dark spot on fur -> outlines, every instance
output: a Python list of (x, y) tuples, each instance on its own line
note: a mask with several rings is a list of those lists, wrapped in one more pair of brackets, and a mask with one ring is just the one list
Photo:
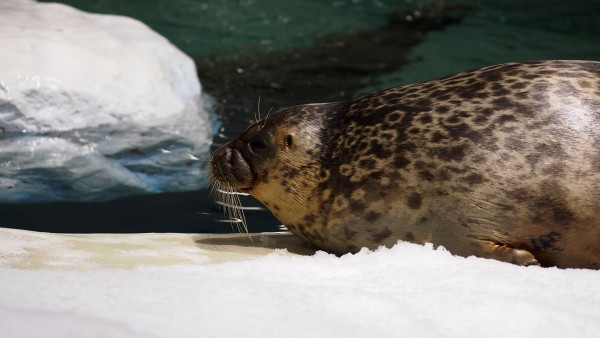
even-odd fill
[(437, 180), (440, 181), (449, 181), (450, 179), (450, 173), (448, 169), (446, 168), (441, 168), (437, 171), (436, 176)]
[(402, 114), (398, 112), (392, 112), (386, 116), (386, 120), (391, 122), (395, 122), (399, 120), (402, 116)]
[(393, 164), (395, 168), (404, 168), (408, 166), (411, 162), (405, 157), (400, 154), (397, 154), (395, 155)]
[(434, 132), (432, 136), (430, 141), (433, 143), (438, 143), (442, 140), (449, 138), (441, 133), (442, 132), (437, 131), (435, 132)]
[(491, 103), (493, 104), (495, 109), (499, 110), (503, 110), (508, 109), (511, 107), (512, 107), (513, 103), (509, 98), (505, 97), (501, 97), (494, 99)]
[(591, 83), (588, 81), (584, 80), (580, 80), (579, 82), (578, 80), (578, 85), (582, 88), (587, 88), (591, 87)]
[(373, 172), (369, 173), (367, 177), (372, 180), (376, 181), (380, 180), (383, 175), (383, 172), (379, 171), (375, 171), (377, 172)]
[(525, 145), (522, 139), (514, 137), (511, 136), (506, 139), (505, 143), (505, 147), (510, 150), (520, 151), (524, 149)]
[(530, 239), (530, 243), (536, 251), (544, 251), (549, 250), (558, 251), (562, 251), (562, 248), (557, 247), (556, 244), (558, 242), (562, 239), (562, 234), (554, 231), (547, 234), (537, 237), (539, 238), (534, 238)]
[(477, 116), (473, 120), (476, 125), (483, 125), (488, 122), (489, 117), (493, 115), (494, 114), (494, 110), (490, 109), (482, 109)]
[(363, 141), (361, 141), (358, 146), (357, 148), (360, 152), (364, 152), (367, 148), (368, 147), (368, 143)]
[(538, 78), (540, 74), (532, 73), (534, 74), (529, 73), (531, 74), (527, 74), (521, 75), (521, 78), (529, 80), (532, 80)]
[(407, 198), (407, 203), (408, 207), (414, 210), (416, 210), (420, 208), (422, 203), (422, 195), (416, 192), (412, 192)]
[(512, 92), (503, 86), (499, 85), (492, 88), (494, 96), (497, 96), (508, 95)]
[(484, 90), (486, 86), (486, 82), (475, 82), (462, 89), (458, 92), (459, 97), (466, 100), (473, 99), (475, 93), (476, 93), (480, 92)]
[(357, 233), (358, 232), (350, 230), (347, 226), (345, 227), (344, 228), (344, 235), (347, 240), (352, 240)]
[(531, 199), (528, 189), (524, 188), (517, 188), (510, 190), (506, 193), (508, 197), (517, 203), (522, 203), (527, 201)]
[(523, 89), (527, 87), (527, 83), (525, 82), (517, 82), (511, 85), (511, 89), (516, 90), (518, 90)]
[(381, 214), (373, 211), (369, 211), (365, 217), (366, 220), (371, 223), (375, 221), (381, 217)]
[(517, 92), (513, 94), (516, 98), (523, 100), (528, 99), (529, 95), (529, 93), (525, 91), (521, 92)]
[(566, 225), (572, 223), (576, 219), (575, 215), (568, 207), (566, 202), (561, 197), (543, 196), (536, 199), (533, 204), (536, 214), (533, 219), (535, 223), (543, 224), (549, 221), (554, 223)]
[(454, 115), (448, 118), (447, 118), (445, 122), (453, 124), (459, 123), (461, 120), (460, 116)]
[(441, 147), (435, 149), (435, 155), (441, 160), (447, 162), (453, 161), (460, 162), (464, 159), (466, 155), (466, 151), (468, 150), (469, 146), (465, 144), (449, 147)]
[(408, 232), (405, 234), (405, 238), (407, 241), (411, 241), (411, 242), (415, 240), (415, 238), (412, 232)]
[(363, 213), (366, 209), (364, 202), (352, 199), (350, 202), (350, 207), (353, 213), (358, 214), (359, 214)]
[(525, 158), (528, 163), (531, 167), (535, 168), (536, 164), (538, 163), (542, 156), (541, 154), (536, 153), (534, 154), (529, 154), (525, 156)]
[(384, 132), (380, 133), (380, 136), (385, 139), (388, 140), (390, 140), (394, 138), (394, 135), (391, 133), (382, 133)]
[(373, 238), (374, 242), (379, 243), (383, 242), (384, 240), (388, 238), (392, 235), (392, 231), (388, 228), (385, 228), (381, 230), (372, 234), (372, 240)]
[(549, 84), (547, 83), (537, 83), (532, 86), (532, 90), (531, 91), (538, 93), (545, 93), (547, 92), (549, 88)]
[(493, 122), (500, 124), (501, 125), (506, 123), (507, 122), (515, 122), (516, 120), (517, 119), (513, 116), (508, 114), (504, 114), (500, 116)]
[(551, 176), (556, 177), (560, 177), (564, 176), (564, 164), (561, 162), (557, 162), (550, 164), (543, 168), (541, 172), (542, 172), (542, 174)]
[(582, 74), (578, 72), (574, 72), (565, 71), (557, 73), (558, 77), (559, 76), (570, 78), (578, 78), (582, 76)]
[(498, 82), (494, 83), (493, 83), (491, 87), (491, 90), (495, 92), (503, 89), (504, 88), (502, 84)]
[(302, 220), (305, 224), (306, 225), (310, 226), (314, 225), (315, 221), (315, 216), (312, 214), (306, 214), (302, 219)]
[(368, 159), (363, 159), (359, 161), (359, 165), (361, 168), (368, 169), (370, 170), (375, 168), (376, 164), (376, 161), (372, 159), (366, 158)]
[(426, 114), (426, 115), (421, 116), (419, 119), (420, 122), (424, 124), (428, 124), (432, 122), (432, 118), (431, 115)]
[(415, 127), (408, 129), (408, 133), (413, 134), (417, 134), (421, 133), (421, 130), (418, 128)]
[(596, 147), (595, 145), (596, 153), (590, 161), (591, 162), (592, 170), (593, 170), (598, 173), (599, 171), (600, 173), (600, 141), (594, 142), (598, 144)]
[(416, 101), (414, 105), (417, 110), (422, 111), (426, 111), (430, 110), (431, 104), (431, 100), (428, 98), (424, 97)]
[(471, 161), (474, 163), (478, 164), (485, 163), (486, 161), (486, 157), (483, 155), (477, 155), (473, 157), (472, 157)]
[(382, 159), (390, 157), (392, 155), (391, 151), (376, 140), (371, 140), (370, 144), (369, 153), (374, 155), (379, 158), (383, 158)]
[(441, 189), (437, 191), (438, 196), (447, 196), (450, 194), (447, 191), (443, 190), (442, 191)]
[(471, 126), (466, 123), (461, 123), (457, 125), (447, 125), (443, 127), (448, 131), (450, 137), (456, 140), (460, 138), (465, 138), (473, 140), (476, 140), (480, 138), (480, 134), (472, 129)]
[(424, 180), (427, 181), (431, 182), (435, 180), (435, 177), (431, 172), (427, 170), (423, 170), (418, 172), (419, 177)]
[(548, 156), (555, 158), (562, 159), (566, 157), (567, 157), (567, 155), (560, 144), (556, 142), (552, 142), (551, 144), (541, 143), (537, 144), (535, 147), (536, 152)]
[(304, 228), (303, 231), (303, 235), (308, 239), (311, 241), (318, 241), (323, 242), (323, 238), (321, 234), (319, 232), (311, 231), (307, 230), (309, 229)]
[(479, 174), (475, 173), (472, 173), (464, 178), (463, 180), (470, 185), (475, 185), (483, 183), (485, 180), (483, 176)]
[(435, 109), (436, 112), (440, 114), (444, 114), (446, 113), (451, 109), (447, 106), (443, 105), (438, 105)]

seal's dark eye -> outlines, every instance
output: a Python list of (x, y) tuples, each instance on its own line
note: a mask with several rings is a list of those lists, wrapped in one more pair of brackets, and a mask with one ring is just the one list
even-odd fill
[(286, 143), (288, 147), (291, 147), (293, 143), (293, 139), (291, 135), (287, 135), (286, 139)]
[(252, 140), (249, 144), (252, 149), (257, 151), (266, 149), (266, 145), (265, 144), (262, 140), (258, 139)]

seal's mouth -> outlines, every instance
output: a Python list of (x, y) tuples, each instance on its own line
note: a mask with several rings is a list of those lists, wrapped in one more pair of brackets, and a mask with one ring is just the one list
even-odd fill
[(230, 145), (225, 145), (225, 146), (218, 148), (214, 153), (210, 163), (210, 170), (213, 177), (215, 179), (219, 182), (229, 186), (236, 190), (247, 192), (253, 188), (254, 184), (254, 175), (249, 161), (245, 159), (242, 151)]

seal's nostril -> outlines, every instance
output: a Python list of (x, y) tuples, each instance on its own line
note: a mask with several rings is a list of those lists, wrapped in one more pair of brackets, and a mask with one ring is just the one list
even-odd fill
[(231, 154), (231, 150), (229, 147), (225, 146), (223, 147), (221, 147), (215, 150), (213, 154), (213, 158), (217, 160), (227, 160), (230, 158)]
[(245, 160), (240, 152), (236, 150), (232, 152), (231, 160), (230, 162), (232, 166), (232, 173), (237, 179), (241, 181), (246, 180), (252, 176), (252, 172), (246, 160)]

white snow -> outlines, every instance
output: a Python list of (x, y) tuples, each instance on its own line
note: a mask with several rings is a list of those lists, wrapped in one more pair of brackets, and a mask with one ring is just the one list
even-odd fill
[[(597, 337), (600, 330), (600, 271), (516, 266), (487, 259), (456, 257), (444, 250), (401, 242), (391, 249), (382, 248), (373, 252), (364, 250), (357, 254), (339, 257), (321, 252), (311, 256), (291, 255), (284, 250), (277, 250), (267, 255), (242, 261), (236, 260), (220, 264), (197, 263), (161, 266), (145, 264), (131, 268), (33, 269), (0, 268), (0, 307), (23, 311), (10, 315), (31, 324), (40, 316), (59, 316), (61, 320), (46, 329), (44, 337), (61, 337), (66, 325), (78, 325), (91, 334), (102, 328), (95, 322), (104, 322), (130, 330), (132, 336), (150, 334), (160, 337), (508, 337)], [(9, 337), (24, 337), (21, 333), (5, 329), (12, 324), (0, 315), (0, 332), (14, 332)], [(194, 248), (199, 256), (208, 254), (207, 248)]]
[(99, 338), (104, 337), (116, 338), (153, 337), (153, 335), (133, 331), (122, 324), (118, 324), (103, 320), (81, 316), (70, 312), (61, 312), (38, 310), (27, 310), (4, 306), (0, 306), (0, 325), (3, 337), (18, 337), (22, 338), (41, 337), (75, 337), (79, 338), (90, 337), (95, 337)]
[(12, 0), (0, 2), (0, 142), (0, 201), (79, 200), (104, 200), (127, 195), (154, 192), (192, 190), (205, 186), (204, 164), (207, 160), (211, 133), (211, 127), (193, 61), (164, 38), (140, 22), (127, 17), (86, 13), (65, 5)]

